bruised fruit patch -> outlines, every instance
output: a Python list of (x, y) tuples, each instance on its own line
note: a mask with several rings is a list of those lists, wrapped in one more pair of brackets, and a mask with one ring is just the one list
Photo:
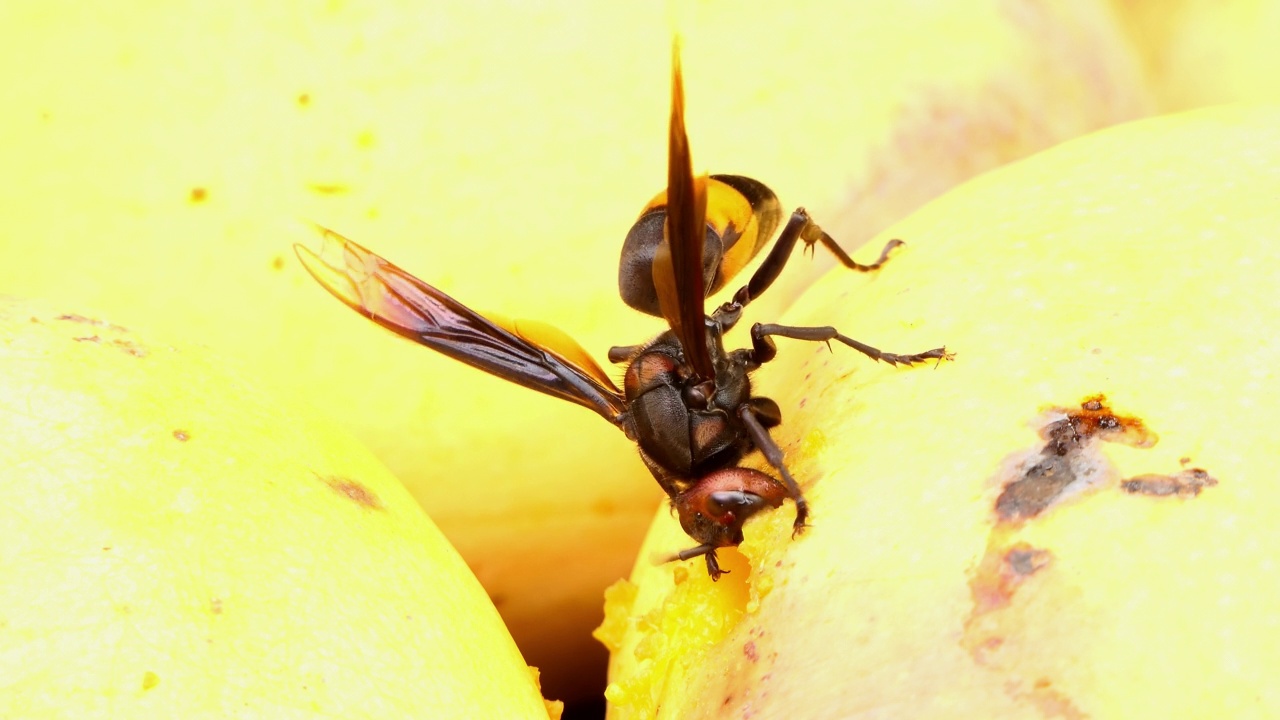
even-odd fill
[(1007, 607), (1017, 588), (1030, 577), (1050, 564), (1051, 556), (1047, 550), (1036, 548), (1024, 542), (1017, 542), (1007, 546), (1001, 541), (988, 545), (988, 550), (973, 572), (970, 587), (974, 603), (974, 615), (980, 614)]
[(327, 477), (322, 479), (332, 490), (362, 506), (373, 509), (381, 509), (383, 505), (381, 499), (367, 487), (356, 481), (342, 477)]
[[(72, 337), (73, 341), (81, 343), (89, 343), (114, 347), (132, 356), (141, 358), (148, 354), (145, 347), (129, 337), (118, 337), (104, 338), (103, 334), (122, 336), (127, 336), (129, 332), (127, 328), (104, 321), (77, 314), (62, 314), (57, 316), (55, 320), (86, 325), (100, 330), (91, 335)], [(32, 318), (32, 322), (39, 322), (37, 318)]]
[(1057, 407), (1045, 414), (1051, 420), (1038, 432), (1045, 441), (1044, 447), (1015, 466), (1014, 479), (1004, 483), (1004, 489), (996, 500), (995, 509), (1000, 522), (1017, 523), (1035, 517), (1063, 498), (1076, 494), (1088, 487), (1100, 485), (1108, 479), (1110, 464), (1096, 447), (1098, 442), (1116, 442), (1139, 448), (1149, 448), (1156, 444), (1158, 436), (1147, 428), (1139, 418), (1116, 415), (1107, 405), (1104, 396), (1100, 394), (1085, 399), (1076, 411)]
[[(978, 664), (993, 665), (1014, 634), (1026, 632), (1025, 618), (1016, 617), (1015, 596), (1053, 571), (1055, 557), (1048, 548), (1036, 547), (1021, 537), (1034, 519), (1059, 506), (1067, 498), (1116, 486), (1127, 493), (1159, 497), (1195, 498), (1203, 489), (1219, 483), (1203, 468), (1185, 467), (1190, 461), (1184, 458), (1183, 469), (1172, 474), (1146, 474), (1122, 480), (1104, 452), (1105, 443), (1118, 443), (1141, 450), (1157, 445), (1158, 437), (1140, 418), (1119, 414), (1109, 406), (1104, 395), (1087, 396), (1076, 408), (1055, 407), (1043, 413), (1038, 433), (1044, 445), (1018, 454), (1005, 464), (998, 482), (1002, 489), (994, 503), (995, 517), (984, 553), (970, 571), (969, 586), (973, 604), (961, 643)], [(1035, 686), (1025, 687), (1016, 683), (1005, 688), (1009, 695), (1063, 717), (1081, 716), (1069, 699), (1052, 690), (1050, 678), (1040, 678)]]
[(1127, 493), (1154, 496), (1175, 496), (1186, 499), (1198, 496), (1204, 488), (1218, 485), (1218, 481), (1202, 468), (1189, 468), (1171, 475), (1146, 474), (1125, 480), (1120, 485), (1121, 489)]

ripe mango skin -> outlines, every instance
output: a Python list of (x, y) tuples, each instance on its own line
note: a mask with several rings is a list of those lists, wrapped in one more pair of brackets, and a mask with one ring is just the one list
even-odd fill
[(535, 680), (478, 581), (408, 493), (365, 448), (304, 408), (281, 403), (255, 381), (203, 347), (171, 343), (130, 323), (60, 303), (22, 301), (0, 297), (0, 525), (6, 532), (0, 555), (0, 716), (30, 718), (323, 718), (454, 717), (549, 718)]
[[(687, 544), (667, 512), (659, 514), (630, 583), (611, 591), (604, 634), (611, 648), (610, 717), (795, 717), (1275, 717), (1280, 697), (1271, 678), (1280, 641), (1280, 574), (1271, 555), (1279, 542), (1280, 486), (1272, 481), (1280, 311), (1280, 108), (1229, 106), (1132, 123), (1085, 137), (973, 180), (892, 227), (909, 245), (871, 280), (832, 272), (784, 317), (792, 325), (830, 324), (880, 348), (911, 352), (945, 342), (955, 361), (905, 370), (876, 365), (842, 346), (788, 344), (759, 376), (758, 390), (778, 400), (785, 420), (774, 432), (812, 507), (812, 528), (792, 541), (790, 504), (750, 524), (733, 575), (713, 585), (697, 563), (655, 566), (647, 558)], [(1069, 453), (1073, 483), (1032, 514), (1001, 513), (1009, 484), (1029, 475), (1046, 449), (1045, 427), (1101, 394), (1114, 413), (1145, 428), (1138, 438), (1093, 439)], [(1152, 477), (1183, 479), (1201, 471), (1214, 482), (1165, 493)]]
[[(212, 346), (258, 372), (279, 393), (315, 406), (364, 442), (409, 488), (471, 565), (551, 693), (562, 698), (600, 693), (605, 654), (589, 637), (602, 587), (626, 574), (661, 494), (624, 435), (583, 409), (505, 383), (380, 331), (327, 296), (298, 266), (290, 252), (298, 217), (333, 227), (477, 309), (555, 323), (602, 359), (609, 345), (644, 342), (662, 323), (629, 310), (617, 296), (620, 245), (639, 210), (664, 184), (672, 22), (661, 4), (594, 2), (429, 3), (400, 0), (268, 4), (130, 0), (90, 6), (74, 0), (0, 3), (0, 84), (7, 92), (0, 120), (0, 292), (76, 300)], [(681, 6), (690, 136), (698, 171), (743, 173), (770, 184), (788, 210), (802, 205), (850, 250), (920, 203), (977, 172), (1149, 109), (1134, 59), (1100, 0), (835, 3), (798, 0), (779, 13), (776, 3), (720, 0)], [(798, 256), (754, 311), (770, 321), (833, 260), (821, 252), (812, 261)]]

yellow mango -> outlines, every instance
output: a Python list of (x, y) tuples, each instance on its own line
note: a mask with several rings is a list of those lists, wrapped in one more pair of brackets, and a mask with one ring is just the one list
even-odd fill
[(1273, 481), (1272, 413), (1279, 402), (1280, 312), (1280, 108), (1227, 107), (1136, 122), (1078, 139), (971, 181), (890, 228), (909, 244), (872, 279), (832, 271), (786, 314), (789, 325), (834, 325), (850, 336), (888, 350), (910, 352), (945, 343), (956, 360), (907, 370), (875, 364), (846, 347), (780, 340), (779, 359), (758, 373), (757, 391), (780, 402), (784, 423), (773, 432), (811, 505), (811, 528), (791, 539), (792, 504), (749, 522), (741, 550), (720, 552), (732, 574), (713, 584), (698, 561), (655, 566), (650, 558), (688, 545), (670, 513), (660, 512), (630, 581), (611, 589), (600, 634), (612, 650), (609, 718), (660, 717), (1264, 718), (1280, 715), (1280, 696), (1272, 677), (1280, 644), (1280, 578), (1273, 555), (1280, 542), (1280, 485)]
[(559, 707), (543, 705), (536, 680), (473, 574), (408, 493), (365, 448), (327, 423), (308, 419), (309, 409), (282, 403), (203, 347), (173, 343), (74, 306), (4, 299), (0, 303), (0, 520), (6, 538), (0, 550), (0, 716), (16, 718), (556, 718)]

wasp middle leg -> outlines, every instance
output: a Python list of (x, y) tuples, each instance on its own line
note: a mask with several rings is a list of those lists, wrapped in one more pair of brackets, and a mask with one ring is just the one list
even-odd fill
[(835, 328), (830, 326), (814, 327), (803, 327), (757, 323), (751, 328), (752, 346), (752, 360), (758, 364), (770, 361), (776, 356), (776, 346), (770, 337), (774, 336), (811, 341), (828, 342), (834, 340), (852, 348), (874, 360), (886, 362), (892, 365), (909, 365), (932, 359), (941, 360), (953, 360), (954, 354), (947, 352), (944, 347), (913, 354), (889, 353), (839, 333)]

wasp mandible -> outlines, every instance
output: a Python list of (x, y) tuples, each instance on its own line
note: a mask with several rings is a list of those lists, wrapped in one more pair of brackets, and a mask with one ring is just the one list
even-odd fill
[[(619, 273), (620, 296), (631, 308), (666, 319), (669, 329), (646, 343), (610, 348), (608, 360), (626, 367), (620, 389), (583, 348), (563, 332), (542, 323), (485, 317), (340, 234), (318, 227), (324, 241), (320, 254), (295, 244), (297, 255), (308, 272), (335, 297), (385, 328), (481, 370), (541, 392), (586, 406), (623, 431), (639, 447), (641, 458), (670, 499), (685, 532), (699, 544), (670, 558), (684, 560), (703, 555), (712, 580), (723, 574), (715, 550), (741, 544), (745, 521), (767, 507), (777, 508), (789, 497), (796, 505), (793, 536), (805, 529), (809, 507), (769, 430), (781, 422), (781, 409), (772, 399), (752, 394), (749, 374), (776, 356), (774, 337), (842, 343), (875, 360), (897, 365), (952, 357), (943, 347), (908, 355), (884, 352), (839, 333), (835, 328), (753, 324), (750, 348), (725, 350), (723, 335), (738, 323), (745, 307), (775, 282), (799, 241), (809, 248), (821, 243), (849, 269), (864, 272), (879, 269), (900, 241), (889, 241), (875, 264), (858, 264), (800, 208), (793, 212), (761, 265), (731, 299), (706, 315), (706, 298), (723, 287), (766, 246), (782, 220), (781, 205), (772, 190), (754, 179), (732, 175), (694, 176), (684, 121), (684, 95), (678, 41), (674, 43), (667, 188), (647, 204), (623, 243)], [(744, 457), (758, 449), (778, 477), (738, 465)]]

